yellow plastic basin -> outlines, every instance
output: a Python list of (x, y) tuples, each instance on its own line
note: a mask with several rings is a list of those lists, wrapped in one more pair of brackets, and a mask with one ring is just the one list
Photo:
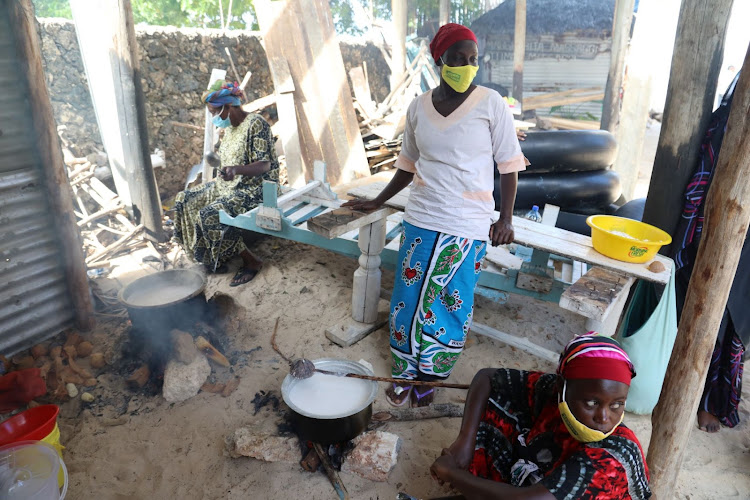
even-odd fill
[(591, 228), (592, 244), (595, 250), (608, 257), (622, 261), (636, 263), (643, 263), (651, 260), (663, 245), (670, 244), (672, 240), (670, 235), (664, 231), (654, 226), (638, 221), (625, 218), (607, 215), (594, 215), (587, 218), (586, 222)]

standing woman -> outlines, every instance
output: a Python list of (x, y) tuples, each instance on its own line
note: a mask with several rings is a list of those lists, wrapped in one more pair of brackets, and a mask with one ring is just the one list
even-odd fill
[(176, 196), (175, 209), (175, 239), (195, 261), (203, 264), (208, 272), (227, 272), (226, 262), (238, 254), (242, 258), (243, 264), (232, 279), (231, 286), (237, 286), (251, 281), (260, 270), (263, 263), (247, 249), (239, 229), (222, 225), (219, 221), (219, 211), (223, 210), (233, 217), (251, 210), (262, 203), (262, 185), (264, 180), (278, 182), (279, 167), (270, 126), (261, 116), (245, 112), (241, 107), (242, 91), (237, 87), (237, 83), (216, 81), (201, 99), (213, 116), (213, 125), (225, 129), (218, 152), (222, 166), (219, 178), (195, 188), (182, 191)]
[[(431, 53), (441, 72), (440, 86), (415, 98), (408, 108), (401, 152), (396, 162), (396, 173), (385, 189), (372, 201), (352, 200), (343, 205), (358, 210), (373, 210), (413, 182), (404, 215), (404, 229), (390, 311), (390, 341), (393, 377), (431, 381), (447, 379), (461, 352), (472, 321), (473, 297), (488, 239), (495, 245), (510, 243), (514, 238), (512, 216), (517, 184), (517, 172), (525, 169), (526, 162), (515, 134), (512, 115), (498, 92), (472, 84), (478, 68), (477, 40), (472, 31), (461, 25), (450, 23), (441, 27), (430, 44)], [(396, 384), (385, 391), (391, 405), (401, 406), (411, 400), (412, 406), (428, 406), (433, 400), (435, 390)], [(493, 222), (493, 162), (502, 175), (502, 206), (499, 220)]]

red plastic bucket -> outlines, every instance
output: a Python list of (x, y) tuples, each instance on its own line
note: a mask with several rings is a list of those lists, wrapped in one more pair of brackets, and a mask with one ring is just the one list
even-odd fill
[(0, 423), (0, 446), (14, 442), (30, 440), (35, 441), (40, 441), (51, 434), (55, 430), (57, 416), (60, 408), (56, 405), (42, 405), (27, 410), (16, 415)]

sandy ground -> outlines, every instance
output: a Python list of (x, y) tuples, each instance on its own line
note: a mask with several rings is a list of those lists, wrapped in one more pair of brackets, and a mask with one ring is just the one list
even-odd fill
[[(274, 498), (335, 499), (331, 485), (323, 473), (305, 473), (297, 464), (264, 462), (248, 458), (230, 459), (225, 452), (224, 438), (240, 426), (252, 426), (260, 432), (275, 433), (284, 419), (285, 407), (268, 405), (255, 414), (252, 401), (260, 390), (280, 396), (280, 385), (288, 370), (269, 344), (275, 318), (282, 318), (278, 341), (281, 351), (306, 358), (331, 357), (370, 361), (378, 375), (389, 374), (388, 332), (382, 328), (350, 348), (340, 348), (326, 340), (323, 329), (348, 316), (354, 261), (323, 250), (270, 237), (253, 248), (265, 261), (265, 268), (253, 282), (238, 288), (228, 288), (230, 275), (209, 278), (206, 295), (223, 303), (228, 355), (241, 382), (238, 389), (228, 397), (204, 392), (180, 404), (168, 404), (157, 392), (149, 389), (134, 393), (125, 388), (123, 375), (112, 368), (99, 375), (100, 385), (93, 392), (97, 399), (90, 405), (80, 403), (80, 397), (64, 404), (60, 425), (70, 479), (69, 499), (187, 498), (192, 499), (269, 499)], [(746, 384), (740, 427), (711, 435), (693, 430), (679, 481), (677, 499), (750, 498), (750, 384)], [(399, 490), (423, 499), (445, 494), (429, 477), (428, 467), (458, 432), (459, 418), (385, 423), (378, 428), (401, 436), (402, 442), (398, 463), (386, 483), (375, 483), (347, 473), (341, 476), (353, 499), (393, 499)], [(509, 333), (523, 335), (555, 351), (583, 328), (583, 319), (552, 304), (512, 295), (504, 305), (479, 298), (476, 317), (480, 322)], [(506, 345), (472, 334), (451, 380), (468, 383), (478, 368), (503, 366), (535, 370), (553, 370), (552, 366)], [(115, 361), (126, 330), (123, 321), (105, 317), (91, 336), (96, 344), (106, 345)], [(650, 418), (628, 414), (626, 420), (647, 448), (650, 435)], [(153, 268), (153, 263), (139, 265), (141, 269), (118, 268), (110, 275), (122, 284)], [(445, 389), (437, 394), (437, 402), (463, 402), (464, 391)], [(392, 288), (393, 275), (384, 273), (383, 287)], [(375, 403), (375, 411), (387, 405), (381, 392)]]

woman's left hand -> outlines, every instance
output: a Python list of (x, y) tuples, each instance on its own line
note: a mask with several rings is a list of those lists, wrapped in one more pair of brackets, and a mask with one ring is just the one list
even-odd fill
[(512, 223), (501, 218), (490, 227), (490, 232), (489, 236), (493, 246), (512, 243), (514, 240), (514, 229)]
[(431, 476), (442, 486), (446, 483), (450, 483), (450, 476), (452, 471), (459, 468), (455, 459), (448, 450), (444, 449), (442, 455), (435, 460), (430, 469)]

